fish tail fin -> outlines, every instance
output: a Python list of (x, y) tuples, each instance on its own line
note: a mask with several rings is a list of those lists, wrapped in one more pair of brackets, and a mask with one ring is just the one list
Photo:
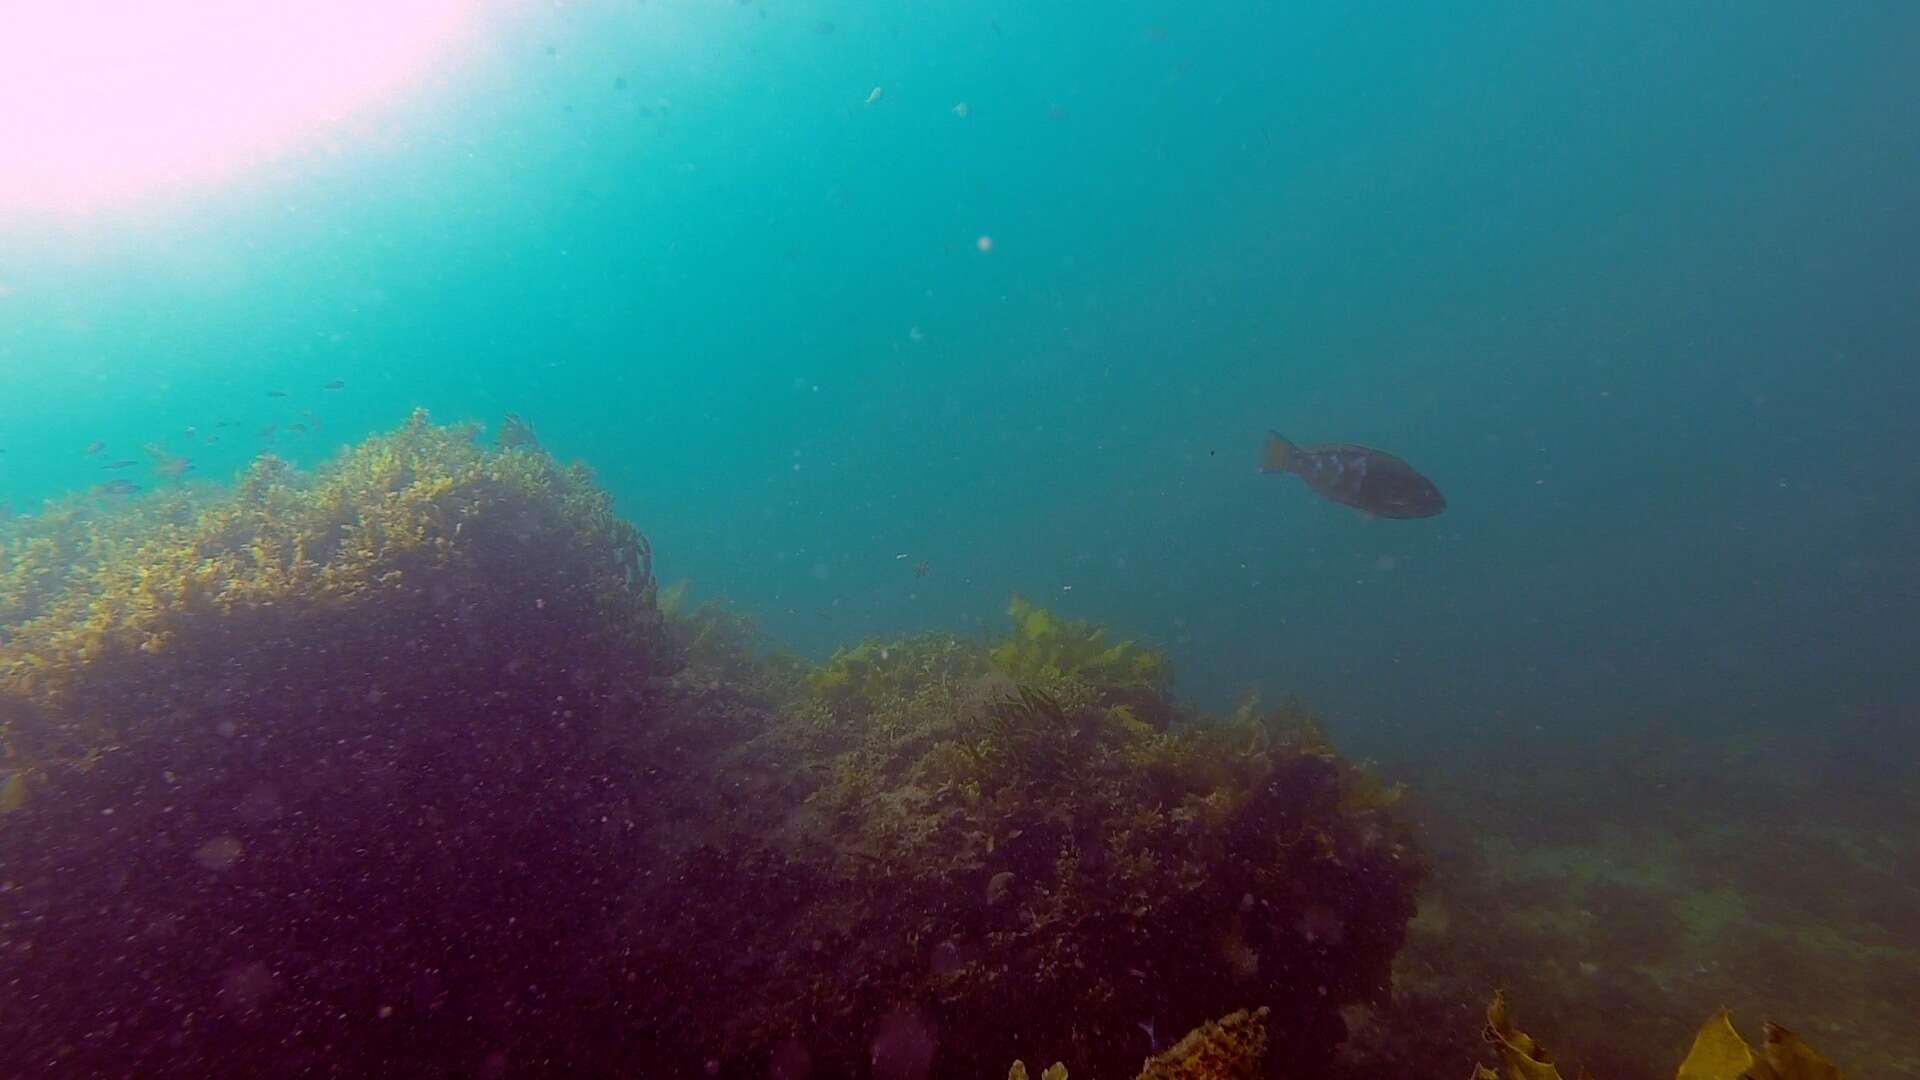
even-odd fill
[(1263, 449), (1261, 465), (1261, 472), (1278, 472), (1287, 471), (1296, 448), (1294, 444), (1278, 433), (1269, 430)]

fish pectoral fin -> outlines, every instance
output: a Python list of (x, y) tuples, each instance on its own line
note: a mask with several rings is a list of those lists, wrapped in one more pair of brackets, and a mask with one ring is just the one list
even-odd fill
[(1287, 470), (1296, 446), (1279, 433), (1269, 430), (1262, 452), (1261, 472), (1279, 472)]

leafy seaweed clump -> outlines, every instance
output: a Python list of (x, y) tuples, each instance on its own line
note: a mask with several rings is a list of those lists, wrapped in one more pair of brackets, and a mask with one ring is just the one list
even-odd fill
[[(619, 519), (584, 470), (562, 468), (530, 442), (499, 452), (475, 445), (476, 429), (437, 427), (419, 412), (400, 431), (359, 444), (311, 477), (264, 457), (231, 489), (205, 488), (136, 501), (122, 513), (43, 515), (16, 525), (25, 554), (4, 564), (13, 592), (0, 655), (0, 735), (9, 812), (0, 820), (0, 935), (11, 945), (0, 1040), (20, 1070), (86, 1074), (441, 1073), (486, 1071), (489, 1053), (578, 1055), (606, 1025), (605, 992), (592, 990), (628, 869), (639, 862), (640, 785), (622, 742), (643, 722), (668, 661), (645, 538)], [(535, 970), (567, 971), (567, 978), (529, 979)]]
[(1066, 619), (1015, 594), (1008, 605), (1015, 632), (992, 648), (988, 661), (992, 667), (1024, 685), (1071, 697), (1077, 692), (1094, 694), (1104, 706), (1125, 706), (1144, 721), (1163, 728), (1176, 717), (1168, 695), (1173, 673), (1165, 654), (1128, 640), (1109, 642), (1104, 628), (1088, 622)]
[[(1425, 867), (1387, 792), (1289, 714), (1246, 711), (1233, 723), (1196, 718), (1164, 730), (1140, 717), (1132, 690), (1165, 694), (1164, 662), (1147, 662), (1088, 629), (1017, 603), (1015, 636), (990, 646), (934, 635), (844, 650), (805, 680), (800, 696), (735, 758), (742, 772), (783, 772), (775, 827), (692, 846), (657, 877), (670, 884), (636, 905), (629, 933), (635, 966), (661, 989), (633, 1007), (653, 1032), (678, 1031), (712, 1058), (720, 1075), (759, 1076), (772, 1049), (796, 1041), (824, 1075), (859, 1071), (890, 1016), (938, 1034), (931, 1076), (988, 1075), (1022, 1053), (1093, 1075), (1130, 1075), (1155, 1048), (1154, 1030), (1177, 1031), (1257, 1002), (1290, 1067), (1317, 1068), (1341, 1039), (1341, 1007), (1381, 996)], [(1047, 640), (1062, 644), (1047, 665), (1028, 666)]]

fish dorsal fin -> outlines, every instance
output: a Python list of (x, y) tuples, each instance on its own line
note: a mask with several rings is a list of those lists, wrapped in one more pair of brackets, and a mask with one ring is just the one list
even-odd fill
[(1296, 446), (1279, 433), (1269, 430), (1263, 449), (1261, 467), (1262, 472), (1275, 472), (1286, 471), (1296, 450)]

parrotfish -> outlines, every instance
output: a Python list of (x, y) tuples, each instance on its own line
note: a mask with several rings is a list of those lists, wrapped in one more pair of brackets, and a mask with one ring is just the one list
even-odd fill
[(1400, 458), (1372, 448), (1350, 444), (1333, 444), (1307, 448), (1299, 447), (1277, 433), (1269, 431), (1260, 468), (1264, 472), (1289, 472), (1301, 477), (1316, 494), (1377, 516), (1392, 518), (1421, 518), (1437, 515), (1445, 509), (1446, 501), (1434, 483)]

